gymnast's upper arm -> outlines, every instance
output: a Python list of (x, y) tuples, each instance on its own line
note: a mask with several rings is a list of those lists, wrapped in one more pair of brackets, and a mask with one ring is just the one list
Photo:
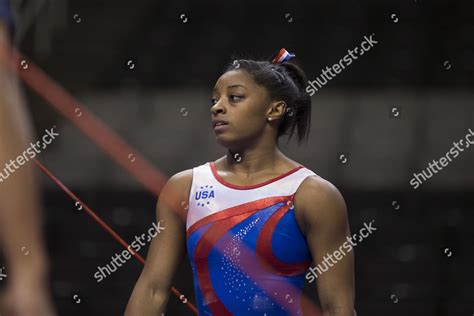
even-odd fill
[[(345, 251), (348, 247), (343, 247), (347, 241), (346, 236), (350, 236), (346, 205), (342, 196), (336, 187), (329, 182), (320, 177), (308, 177), (302, 184), (295, 197), (295, 208), (302, 212), (307, 242), (313, 257), (314, 265), (318, 264), (329, 269), (320, 269), (322, 273), (315, 271), (317, 275), (317, 286), (322, 309), (323, 315), (338, 316), (354, 315), (354, 305), (355, 295), (354, 290), (353, 251)], [(329, 254), (333, 260), (325, 259)], [(338, 257), (331, 256), (337, 252)]]
[(147, 257), (146, 264), (142, 272), (143, 276), (151, 282), (149, 285), (155, 290), (169, 290), (174, 275), (184, 257), (186, 248), (186, 207), (188, 200), (192, 179), (192, 168), (173, 175), (161, 190), (156, 209), (157, 222), (161, 221), (161, 226), (163, 229), (153, 240), (150, 246)]

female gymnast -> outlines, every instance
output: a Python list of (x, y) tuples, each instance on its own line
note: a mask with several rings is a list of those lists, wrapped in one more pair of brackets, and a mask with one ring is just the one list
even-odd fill
[[(291, 137), (296, 129), (299, 144), (308, 137), (310, 125), (311, 99), (305, 91), (306, 76), (299, 66), (288, 61), (293, 55), (282, 49), (271, 61), (237, 60), (230, 64), (215, 84), (210, 111), (216, 141), (227, 149), (226, 155), (218, 159), (175, 174), (164, 186), (157, 204), (157, 219), (161, 220), (165, 229), (152, 241), (146, 263), (127, 305), (125, 316), (161, 315), (165, 310), (173, 277), (187, 250), (193, 272), (195, 293), (199, 315), (318, 315), (302, 293), (306, 273), (311, 264), (322, 262), (326, 255), (340, 248), (350, 235), (345, 203), (340, 193), (332, 184), (297, 162), (289, 158), (280, 151), (278, 141), (281, 136), (287, 134)], [(343, 258), (317, 275), (317, 288), (323, 316), (355, 316), (354, 299), (353, 252), (346, 252)], [(179, 211), (163, 203), (161, 196), (176, 194), (184, 206)]]

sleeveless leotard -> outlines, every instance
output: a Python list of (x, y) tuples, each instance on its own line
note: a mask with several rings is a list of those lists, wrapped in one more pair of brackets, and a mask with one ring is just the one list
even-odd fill
[(294, 196), (299, 186), (306, 177), (317, 174), (301, 165), (282, 175), (262, 183), (249, 186), (234, 185), (225, 181), (217, 172), (213, 162), (208, 162), (194, 168), (186, 223), (187, 237), (187, 247), (194, 278), (194, 284), (199, 316), (208, 315), (220, 316), (231, 315), (257, 315), (261, 316), (302, 315), (300, 303), (305, 273), (313, 261), (305, 238), (296, 222), (293, 204)]

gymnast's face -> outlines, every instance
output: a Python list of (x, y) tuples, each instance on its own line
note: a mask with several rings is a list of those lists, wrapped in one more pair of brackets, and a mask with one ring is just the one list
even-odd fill
[(244, 70), (233, 70), (225, 73), (218, 79), (215, 85), (212, 96), (211, 120), (224, 120), (227, 124), (220, 126), (213, 127), (216, 139), (219, 143), (225, 147), (229, 147), (233, 145), (249, 143), (253, 140), (262, 136), (267, 126), (267, 115), (272, 103), (266, 88), (256, 83), (248, 72)]

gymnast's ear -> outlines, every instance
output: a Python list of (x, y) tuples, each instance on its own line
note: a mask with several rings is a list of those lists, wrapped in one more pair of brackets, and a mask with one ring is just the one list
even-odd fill
[(274, 120), (278, 119), (283, 118), (287, 107), (286, 102), (282, 101), (272, 101), (269, 108), (267, 112), (267, 118), (270, 120)]

